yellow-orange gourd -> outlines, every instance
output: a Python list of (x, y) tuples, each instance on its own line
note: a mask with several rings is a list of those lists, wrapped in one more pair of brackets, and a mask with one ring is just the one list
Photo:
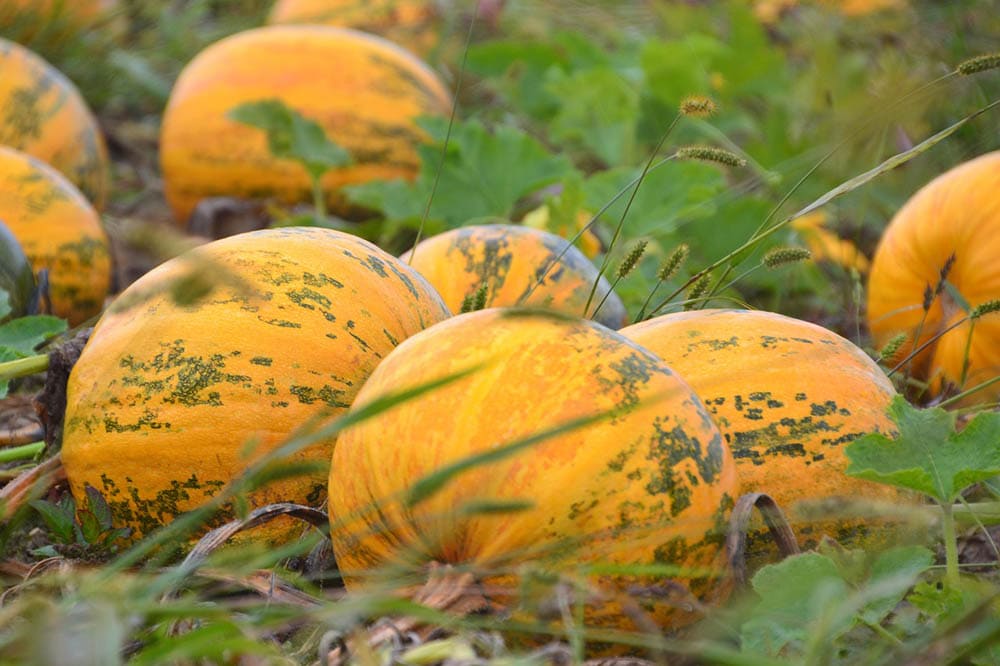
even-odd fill
[(108, 155), (100, 128), (73, 83), (45, 61), (26, 48), (0, 38), (0, 144), (20, 150), (49, 164), (58, 170), (80, 189), (99, 211), (103, 206), (108, 192)]
[(0, 217), (20, 243), (35, 272), (46, 270), (53, 313), (68, 320), (71, 325), (79, 324), (100, 312), (111, 283), (111, 259), (109, 239), (95, 210), (75, 186), (51, 167), (24, 153), (0, 145)]
[[(924, 186), (898, 211), (884, 233), (873, 260), (868, 285), (867, 318), (875, 342), (881, 347), (902, 332), (908, 336), (898, 355), (905, 356), (966, 316), (965, 306), (972, 308), (1000, 297), (1000, 152), (992, 152), (953, 168)], [(932, 395), (940, 393), (946, 386), (964, 391), (1000, 375), (1000, 313), (984, 315), (974, 326), (967, 322), (940, 336), (915, 358), (908, 372), (929, 381)], [(967, 396), (966, 403), (995, 402), (1000, 398), (1000, 382)], [(941, 273), (948, 264), (947, 285), (941, 283)], [(929, 288), (931, 296), (927, 312), (923, 308)]]
[(848, 340), (820, 326), (774, 313), (743, 310), (705, 310), (666, 315), (621, 329), (622, 335), (654, 352), (689, 383), (710, 410), (734, 455), (743, 492), (765, 492), (784, 509), (804, 548), (814, 546), (824, 532), (846, 545), (873, 544), (878, 534), (868, 535), (869, 526), (865, 521), (849, 520), (815, 521), (805, 519), (795, 505), (804, 500), (838, 498), (896, 501), (901, 495), (891, 487), (846, 476), (845, 447), (858, 436), (870, 432), (896, 432), (886, 411), (896, 391), (883, 372), (867, 355)]
[(268, 24), (321, 24), (358, 30), (378, 35), (422, 55), (428, 54), (439, 44), (442, 27), (442, 19), (433, 0), (277, 0), (268, 17)]
[[(339, 415), (348, 407), (370, 372), (401, 340), (450, 314), (430, 287), (414, 272), (366, 241), (330, 229), (290, 227), (242, 234), (210, 243), (155, 268), (123, 292), (98, 323), (70, 377), (62, 454), (71, 490), (79, 500), (88, 484), (104, 494), (118, 525), (133, 527), (137, 537), (204, 503), (256, 459), (285, 442), (294, 431)], [(251, 508), (281, 500), (318, 506), (325, 492), (325, 470), (272, 482), (245, 498)], [(313, 444), (285, 462), (329, 462), (332, 441)], [(207, 295), (188, 304), (185, 292), (201, 292), (205, 285), (215, 285)]]
[(276, 98), (323, 127), (330, 139), (351, 152), (352, 164), (329, 171), (322, 180), (331, 210), (342, 214), (351, 211), (339, 188), (371, 180), (415, 177), (419, 164), (416, 148), (424, 136), (413, 120), (420, 115), (446, 115), (451, 109), (451, 96), (433, 71), (408, 52), (383, 39), (357, 31), (313, 25), (263, 27), (233, 35), (210, 46), (185, 67), (172, 91), (164, 116), (161, 137), (161, 163), (166, 197), (178, 221), (185, 222), (199, 200), (211, 196), (264, 197), (288, 203), (311, 200), (311, 185), (306, 170), (295, 161), (271, 157), (264, 131), (228, 119), (228, 112), (243, 103)]
[[(513, 573), (525, 567), (551, 574), (574, 575), (595, 564), (677, 566), (658, 580), (641, 576), (589, 575), (589, 581), (607, 595), (586, 609), (586, 625), (635, 630), (621, 606), (627, 587), (674, 579), (704, 601), (725, 591), (717, 579), (726, 516), (737, 494), (733, 461), (728, 448), (701, 402), (684, 382), (651, 353), (601, 325), (589, 321), (514, 310), (490, 309), (459, 315), (409, 338), (380, 363), (358, 395), (357, 405), (473, 367), (472, 374), (406, 402), (344, 431), (334, 450), (329, 489), (332, 543), (349, 591), (378, 583), (369, 576), (397, 568), (416, 573), (432, 562), (472, 567), (497, 600), (515, 597)], [(409, 507), (401, 500), (417, 481), (447, 466), (579, 419), (602, 414), (610, 417), (536, 442), (512, 455), (462, 471), (421, 503)], [(682, 626), (695, 616), (683, 593), (635, 597), (635, 601), (666, 629)], [(475, 508), (521, 502), (520, 510), (496, 511)]]
[[(401, 258), (417, 270), (435, 287), (452, 310), (459, 312), (466, 298), (474, 297), (481, 286), (486, 286), (486, 307), (538, 307), (574, 316), (582, 316), (594, 283), (599, 282), (588, 312), (589, 317), (611, 328), (619, 328), (625, 324), (627, 316), (624, 304), (604, 277), (598, 278), (598, 270), (582, 252), (566, 240), (554, 234), (534, 228), (508, 224), (466, 226), (429, 237), (402, 254)], [(596, 315), (594, 310), (604, 300)]]

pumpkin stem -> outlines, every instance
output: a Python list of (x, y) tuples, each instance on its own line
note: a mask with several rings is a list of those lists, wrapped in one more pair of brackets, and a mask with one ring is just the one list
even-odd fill
[[(409, 596), (415, 602), (425, 607), (461, 616), (487, 611), (493, 607), (485, 596), (471, 573), (458, 571), (452, 566), (435, 562), (430, 564), (428, 581)], [(381, 646), (391, 644), (401, 636), (415, 635), (421, 641), (425, 640), (439, 627), (423, 624), (419, 619), (412, 617), (402, 617), (391, 620), (384, 620), (373, 626), (360, 638), (365, 644), (361, 646), (351, 645), (355, 641), (342, 642), (328, 653), (327, 663), (331, 666), (339, 666), (350, 662), (350, 652), (363, 651), (374, 651)]]
[(726, 553), (733, 580), (737, 588), (744, 588), (747, 583), (747, 574), (746, 551), (749, 522), (754, 508), (759, 510), (769, 529), (770, 533), (783, 557), (799, 553), (800, 549), (794, 534), (779, 506), (770, 496), (762, 493), (749, 493), (740, 497), (736, 503), (731, 514), (726, 542)]

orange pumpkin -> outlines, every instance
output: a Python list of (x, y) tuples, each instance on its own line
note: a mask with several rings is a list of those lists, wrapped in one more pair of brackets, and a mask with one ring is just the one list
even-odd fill
[(418, 115), (443, 115), (450, 112), (451, 96), (433, 71), (407, 52), (385, 40), (356, 31), (323, 26), (301, 25), (268, 27), (243, 32), (216, 43), (197, 56), (180, 74), (165, 111), (161, 135), (161, 157), (165, 194), (178, 220), (184, 222), (200, 199), (213, 196), (266, 197), (289, 203), (311, 200), (311, 184), (304, 167), (293, 161), (271, 157), (264, 132), (227, 118), (228, 111), (243, 103), (276, 98), (323, 127), (329, 137), (350, 152), (353, 163), (327, 172), (322, 181), (331, 211), (346, 214), (351, 210), (339, 188), (375, 179), (415, 178), (420, 163), (416, 149), (425, 136), (413, 122)]
[(109, 239), (96, 212), (84, 196), (67, 180), (51, 167), (19, 151), (0, 146), (0, 218), (17, 238), (36, 273), (44, 269), (48, 271), (49, 291), (53, 313), (68, 320), (71, 325), (79, 324), (100, 312), (111, 283), (111, 259)]
[(74, 33), (90, 28), (100, 20), (111, 15), (118, 5), (117, 0), (4, 0), (0, 5), (0, 31), (20, 42), (30, 42), (43, 33), (46, 37), (57, 38), (72, 38)]
[[(485, 284), (487, 307), (519, 306), (544, 308), (574, 316), (582, 316), (591, 288), (598, 279), (598, 270), (582, 252), (557, 235), (533, 228), (516, 225), (495, 224), (466, 226), (427, 238), (400, 256), (436, 287), (451, 310), (458, 312), (466, 298), (473, 296)], [(604, 297), (609, 296), (593, 319), (611, 328), (620, 328), (628, 320), (624, 305), (605, 278), (601, 277), (590, 310), (590, 314)]]
[(734, 455), (743, 492), (763, 492), (772, 496), (787, 514), (803, 546), (812, 547), (824, 532), (846, 545), (872, 544), (878, 533), (869, 534), (871, 524), (858, 520), (810, 521), (798, 511), (798, 502), (828, 498), (866, 498), (877, 501), (895, 501), (903, 495), (890, 487), (846, 476), (845, 446), (858, 436), (870, 432), (893, 433), (894, 427), (886, 412), (895, 390), (880, 368), (861, 350), (842, 337), (818, 325), (769, 312), (738, 310), (704, 310), (665, 315), (621, 329), (621, 334), (657, 354), (692, 386), (711, 412)]
[(354, 29), (378, 35), (421, 55), (427, 55), (439, 44), (442, 26), (441, 17), (433, 0), (276, 0), (267, 20), (268, 24), (294, 24), (311, 23)]
[(57, 70), (29, 50), (15, 43), (0, 39), (0, 122), (0, 144), (22, 151), (51, 165), (75, 184), (99, 211), (103, 207), (108, 191), (108, 155), (100, 128), (75, 86)]
[[(1000, 196), (1000, 151), (975, 158), (941, 175), (920, 189), (896, 214), (881, 239), (874, 258), (868, 284), (867, 319), (875, 341), (880, 347), (901, 332), (909, 338), (899, 352), (907, 354), (966, 316), (961, 299), (971, 308), (1000, 297)], [(973, 327), (967, 322), (939, 337), (912, 361), (911, 374), (930, 381), (930, 394), (937, 395), (947, 386), (968, 389), (1000, 375), (1000, 314), (983, 316)], [(994, 402), (1000, 399), (1000, 382), (970, 395), (965, 403)], [(948, 284), (934, 297), (926, 313), (923, 307), (926, 289), (937, 290), (942, 272), (952, 256), (954, 260), (947, 273)]]
[[(501, 599), (513, 595), (513, 573), (524, 565), (549, 573), (584, 571), (589, 564), (663, 565), (702, 570), (701, 577), (677, 573), (678, 582), (704, 601), (725, 589), (708, 572), (717, 571), (725, 516), (738, 492), (731, 454), (702, 404), (685, 383), (651, 353), (594, 322), (495, 308), (459, 315), (409, 338), (380, 363), (358, 395), (356, 405), (482, 364), (478, 371), (363, 421), (342, 433), (333, 454), (329, 491), (333, 549), (349, 591), (376, 583), (371, 578), (399, 566), (412, 573), (433, 562), (470, 566)], [(420, 504), (407, 507), (400, 497), (420, 479), (444, 467), (579, 418), (612, 413), (612, 417), (545, 439), (511, 456), (462, 472)], [(593, 576), (588, 580), (609, 595), (585, 611), (587, 626), (631, 628), (620, 604), (627, 586), (653, 583), (649, 576)], [(682, 626), (694, 618), (689, 602), (652, 595), (634, 600), (666, 628)], [(527, 501), (518, 512), (476, 511), (473, 507)]]
[[(356, 237), (327, 229), (291, 227), (243, 234), (212, 242), (159, 266), (125, 290), (98, 323), (70, 377), (62, 454), (72, 493), (80, 500), (88, 483), (104, 494), (118, 525), (134, 527), (137, 537), (202, 504), (261, 455), (276, 448), (303, 425), (343, 413), (379, 360), (407, 336), (451, 315), (420, 276), (371, 244)], [(245, 498), (252, 508), (281, 500), (319, 505), (325, 490), (326, 471), (271, 482)], [(216, 288), (195, 303), (176, 303), (173, 293), (200, 267)], [(328, 462), (333, 442), (325, 441), (298, 452), (293, 462)], [(264, 535), (276, 539), (282, 533), (266, 530)]]

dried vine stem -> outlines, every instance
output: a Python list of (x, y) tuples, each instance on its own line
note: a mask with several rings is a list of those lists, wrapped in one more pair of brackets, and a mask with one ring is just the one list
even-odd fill
[(180, 566), (184, 568), (195, 568), (211, 554), (239, 532), (251, 529), (282, 516), (288, 516), (305, 521), (321, 530), (325, 530), (329, 524), (329, 518), (325, 512), (307, 506), (291, 503), (276, 503), (256, 509), (242, 519), (235, 520), (212, 530), (203, 536), (189, 553)]
[[(458, 571), (451, 566), (433, 562), (429, 568), (428, 582), (410, 596), (413, 602), (426, 607), (460, 616), (487, 611), (493, 608), (471, 573)], [(342, 642), (328, 653), (326, 663), (332, 666), (342, 666), (350, 661), (351, 652), (374, 652), (380, 646), (392, 644), (401, 636), (415, 635), (421, 641), (426, 640), (439, 627), (424, 625), (418, 618), (402, 617), (372, 625), (359, 639)], [(364, 641), (362, 645), (357, 645), (356, 640)]]
[(24, 472), (5, 485), (0, 491), (0, 522), (9, 520), (20, 507), (34, 497), (42, 495), (57, 483), (66, 479), (65, 471), (62, 464), (61, 455), (57, 454), (44, 462)]
[(726, 553), (734, 584), (739, 590), (747, 585), (747, 574), (746, 553), (748, 526), (754, 509), (759, 510), (769, 529), (770, 533), (784, 558), (800, 552), (796, 538), (779, 506), (771, 497), (763, 493), (751, 493), (741, 496), (734, 506), (729, 523), (729, 529), (726, 540)]

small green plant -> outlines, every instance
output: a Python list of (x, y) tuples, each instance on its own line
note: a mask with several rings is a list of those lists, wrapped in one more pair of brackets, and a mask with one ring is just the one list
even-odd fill
[(85, 489), (86, 497), (82, 506), (78, 507), (72, 495), (68, 493), (58, 501), (35, 500), (29, 503), (38, 513), (48, 528), (54, 543), (35, 550), (34, 554), (41, 556), (69, 555), (76, 556), (104, 556), (117, 551), (117, 542), (131, 535), (131, 528), (114, 528), (110, 507), (97, 489), (87, 485)]
[(245, 103), (233, 108), (228, 115), (230, 119), (266, 131), (270, 153), (277, 158), (294, 160), (304, 167), (311, 181), (315, 211), (314, 221), (317, 226), (326, 226), (326, 201), (321, 182), (323, 176), (328, 170), (348, 165), (352, 159), (347, 150), (330, 140), (320, 124), (304, 116), (277, 98)]
[(1000, 412), (980, 412), (960, 432), (956, 431), (956, 415), (941, 408), (919, 409), (909, 404), (904, 398), (897, 396), (889, 407), (889, 413), (899, 429), (899, 436), (893, 440), (879, 433), (864, 435), (847, 447), (846, 453), (851, 462), (846, 472), (853, 476), (918, 492), (931, 498), (940, 507), (946, 557), (946, 580), (949, 585), (957, 587), (959, 583), (959, 568), (954, 515), (954, 506), (966, 488), (1000, 474)]

